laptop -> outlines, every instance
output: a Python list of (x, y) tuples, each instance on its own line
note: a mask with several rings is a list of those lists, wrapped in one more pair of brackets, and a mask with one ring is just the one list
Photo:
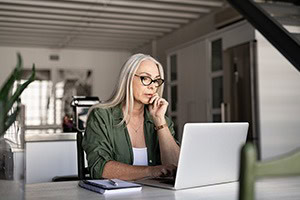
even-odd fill
[(153, 179), (144, 179), (136, 181), (138, 183), (151, 186), (176, 190), (225, 183), (238, 181), (239, 174), (240, 152), (242, 146), (246, 141), (249, 123), (187, 123), (184, 127), (180, 153), (176, 176), (175, 180), (159, 178)]

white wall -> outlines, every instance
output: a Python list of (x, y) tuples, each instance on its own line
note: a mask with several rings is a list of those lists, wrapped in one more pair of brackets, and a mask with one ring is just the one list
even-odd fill
[[(21, 53), (24, 63), (24, 68), (31, 68), (33, 63), (35, 63), (37, 69), (47, 68), (48, 69), (59, 69), (63, 68), (70, 69), (93, 69), (93, 95), (99, 96), (100, 100), (105, 100), (110, 97), (115, 85), (121, 66), (130, 55), (130, 52), (114, 51), (99, 51), (77, 50), (63, 50), (40, 48), (9, 47), (0, 47), (0, 85), (4, 82), (16, 64), (17, 60), (16, 55), (17, 51)], [(56, 54), (60, 56), (60, 61), (51, 61), (48, 56), (52, 54)]]
[(261, 153), (262, 159), (268, 158), (288, 152), (300, 146), (300, 72), (295, 69), (278, 51), (256, 30), (257, 48), (258, 82), (259, 94), (259, 105), (260, 131)]
[(214, 17), (215, 13), (211, 13), (211, 14), (206, 15), (179, 29), (172, 32), (161, 38), (157, 39), (155, 48), (154, 50), (152, 45), (152, 44), (145, 45), (145, 46), (135, 51), (138, 52), (143, 52), (147, 54), (152, 54), (155, 50), (156, 57), (165, 68), (167, 65), (167, 59), (166, 52), (170, 52), (170, 49), (174, 49), (185, 44), (202, 36), (210, 33), (216, 30), (214, 24)]

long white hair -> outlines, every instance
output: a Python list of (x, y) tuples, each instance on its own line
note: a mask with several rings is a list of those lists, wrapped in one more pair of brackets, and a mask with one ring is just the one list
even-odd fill
[[(123, 124), (125, 121), (129, 122), (130, 118), (130, 113), (132, 113), (134, 101), (133, 91), (132, 84), (133, 78), (136, 72), (142, 61), (147, 60), (151, 60), (157, 65), (161, 78), (164, 79), (163, 67), (159, 62), (149, 55), (139, 53), (133, 55), (126, 61), (121, 70), (119, 77), (118, 82), (111, 97), (106, 101), (95, 105), (91, 107), (90, 111), (95, 108), (108, 108), (116, 106), (120, 104), (124, 107), (124, 117), (119, 125)], [(163, 84), (157, 90), (158, 95), (161, 97), (163, 93)]]

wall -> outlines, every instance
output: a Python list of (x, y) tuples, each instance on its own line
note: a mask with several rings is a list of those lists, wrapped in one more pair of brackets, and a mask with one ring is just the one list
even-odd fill
[[(156, 46), (155, 48), (156, 52), (154, 54), (156, 54), (156, 58), (160, 61), (163, 66), (167, 66), (167, 59), (166, 61), (167, 56), (166, 52), (170, 49), (174, 48), (185, 43), (216, 30), (214, 26), (214, 16), (215, 12), (205, 16), (199, 19), (184, 27), (167, 35), (162, 38), (158, 38), (156, 42)], [(153, 44), (149, 44), (144, 46), (144, 47), (137, 50), (135, 51), (137, 52), (141, 52), (149, 54), (153, 54), (153, 48)]]
[(260, 142), (262, 159), (266, 159), (278, 155), (285, 153), (300, 146), (300, 72), (287, 61), (287, 59), (282, 56), (279, 51), (274, 48), (258, 31), (256, 31), (257, 47), (258, 84), (259, 106), (260, 109), (259, 113), (260, 123)]
[[(74, 50), (63, 50), (40, 48), (6, 47), (0, 47), (0, 85), (4, 82), (16, 64), (17, 60), (16, 53), (20, 52), (22, 56), (24, 64), (24, 68), (31, 68), (33, 62), (39, 70), (43, 68), (52, 69), (58, 69), (62, 68), (73, 69), (93, 69), (93, 95), (99, 96), (100, 100), (105, 100), (110, 97), (116, 83), (119, 72), (121, 67), (130, 54), (129, 52), (103, 51)], [(49, 60), (49, 54), (56, 54), (60, 56), (60, 61), (53, 61)]]

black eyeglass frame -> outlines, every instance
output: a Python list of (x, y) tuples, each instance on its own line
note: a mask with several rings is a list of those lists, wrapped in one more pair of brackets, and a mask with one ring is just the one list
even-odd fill
[[(156, 86), (157, 88), (161, 86), (164, 82), (164, 79), (158, 78), (160, 79), (154, 79), (154, 81), (151, 77), (147, 76), (143, 76), (135, 74), (135, 76), (139, 77), (141, 81), (144, 86), (148, 86), (152, 84), (153, 83), (157, 83), (158, 85), (157, 87), (155, 84), (155, 88)], [(149, 78), (150, 80), (151, 78), (151, 82), (149, 84), (145, 84), (143, 80), (144, 80), (145, 77)], [(161, 80), (162, 81), (160, 85), (159, 82), (156, 81)]]

